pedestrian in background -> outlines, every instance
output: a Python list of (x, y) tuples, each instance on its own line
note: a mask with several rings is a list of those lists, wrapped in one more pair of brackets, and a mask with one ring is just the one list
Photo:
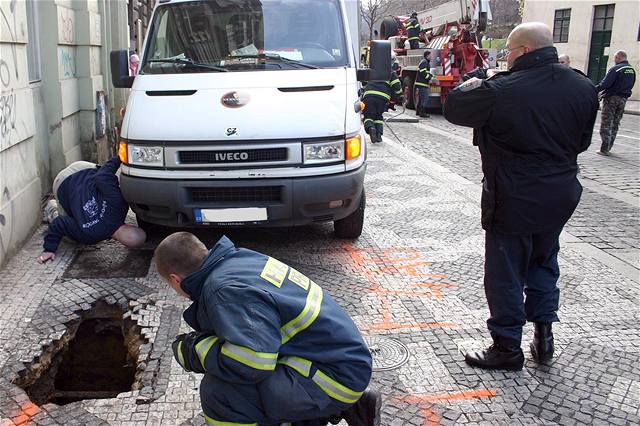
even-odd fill
[(487, 323), (494, 343), (486, 350), (466, 353), (465, 362), (479, 368), (518, 370), (524, 365), (524, 355), (521, 349), (522, 330), (527, 320), (535, 324), (534, 337), (530, 347), (534, 361), (545, 362), (552, 358), (554, 350), (552, 323), (558, 321), (559, 293), (557, 282), (559, 275), (558, 257), (560, 232), (578, 204), (582, 189), (577, 177), (577, 155), (587, 149), (591, 140), (598, 104), (596, 87), (581, 73), (559, 64), (551, 30), (544, 23), (527, 23), (516, 26), (507, 39), (507, 60), (509, 71), (496, 74), (488, 78), (471, 77), (448, 94), (444, 107), (444, 117), (452, 123), (474, 128), (474, 144), (479, 148), (484, 176), (481, 202), (482, 225), (485, 230), (485, 263), (484, 286), (490, 313)]
[(207, 424), (220, 425), (276, 425), (294, 421), (293, 426), (324, 426), (329, 421), (337, 423), (343, 417), (350, 426), (379, 426), (381, 397), (378, 391), (366, 391), (372, 372), (371, 355), (356, 326), (346, 312), (319, 286), (303, 274), (276, 259), (248, 249), (238, 248), (226, 237), (222, 237), (210, 251), (197, 237), (187, 232), (179, 232), (166, 237), (155, 250), (155, 260), (159, 274), (179, 295), (190, 299), (193, 303), (184, 311), (184, 320), (196, 331), (178, 336), (172, 346), (176, 360), (186, 370), (204, 374), (200, 387), (200, 397)]
[(82, 244), (93, 244), (112, 238), (131, 248), (139, 247), (145, 242), (146, 234), (142, 229), (124, 223), (129, 207), (121, 193), (116, 173), (121, 163), (116, 155), (102, 166), (84, 161), (75, 162), (58, 173), (53, 183), (53, 192), (56, 199), (49, 202), (45, 210), (49, 227), (44, 238), (43, 251), (38, 260), (41, 264), (55, 259), (55, 253), (63, 237), (68, 237)]
[(619, 124), (622, 118), (627, 99), (631, 96), (632, 91), (636, 78), (635, 70), (629, 64), (627, 60), (627, 55), (625, 51), (620, 50), (615, 53), (614, 59), (615, 65), (609, 69), (603, 80), (598, 83), (597, 90), (602, 93), (603, 100), (601, 117), (600, 134), (602, 143), (600, 150), (596, 152), (603, 155), (609, 155), (618, 131)]
[(137, 74), (138, 66), (140, 62), (140, 59), (138, 55), (134, 53), (134, 54), (130, 55), (129, 61), (129, 65), (130, 75), (132, 76), (136, 76)]
[(570, 62), (570, 57), (566, 54), (560, 54), (558, 57), (559, 63), (568, 67), (571, 67)]

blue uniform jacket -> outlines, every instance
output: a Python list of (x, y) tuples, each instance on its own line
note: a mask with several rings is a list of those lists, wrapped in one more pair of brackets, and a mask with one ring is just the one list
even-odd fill
[(408, 40), (419, 40), (419, 33), (421, 29), (418, 19), (415, 17), (411, 17), (405, 26), (405, 28), (407, 32)]
[(364, 91), (363, 98), (369, 96), (378, 96), (383, 98), (388, 101), (392, 99), (397, 100), (403, 95), (402, 86), (396, 73), (393, 70), (388, 81), (371, 81), (366, 84)]
[(417, 75), (416, 73), (415, 85), (420, 86), (429, 87), (429, 83), (433, 76), (430, 71), (430, 60), (424, 59), (419, 63)]
[(603, 97), (618, 96), (626, 98), (630, 97), (636, 78), (635, 70), (629, 65), (628, 61), (622, 61), (611, 68), (610, 68), (603, 80), (596, 85), (598, 92), (603, 92)]
[(597, 93), (594, 84), (580, 73), (559, 64), (555, 47), (548, 47), (535, 50), (516, 59), (510, 71), (498, 74), (488, 79), (470, 78), (448, 94), (444, 107), (444, 117), (452, 123), (474, 128), (474, 144), (479, 147), (484, 175), (481, 204), (483, 228), (488, 231), (513, 235), (524, 235), (545, 232), (562, 227), (573, 213), (580, 199), (582, 188), (577, 179), (577, 155), (587, 149), (590, 144), (598, 107)]
[(92, 169), (85, 169), (77, 172), (65, 179), (58, 189), (57, 198), (68, 216), (60, 216), (52, 221), (44, 238), (44, 251), (51, 252), (56, 251), (62, 238), (66, 236), (82, 244), (93, 244), (110, 238), (117, 229), (123, 224), (129, 208), (120, 191), (118, 179), (115, 174), (121, 164), (119, 158), (115, 156), (103, 165)]
[(242, 384), (258, 384), (273, 375), (278, 364), (312, 380), (319, 391), (347, 404), (355, 402), (368, 385), (372, 372), (371, 355), (357, 328), (348, 315), (330, 296), (311, 280), (299, 272), (274, 258), (246, 249), (238, 248), (226, 237), (222, 237), (210, 251), (198, 271), (185, 278), (181, 286), (194, 303), (184, 312), (184, 319), (192, 328), (206, 335), (187, 350), (191, 365), (197, 365), (196, 371), (211, 374), (223, 381)]

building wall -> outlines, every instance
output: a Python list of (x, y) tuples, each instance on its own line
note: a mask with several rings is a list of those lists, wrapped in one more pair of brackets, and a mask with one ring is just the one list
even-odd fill
[[(640, 22), (640, 4), (634, 0), (615, 1), (565, 0), (546, 1), (542, 0), (525, 0), (523, 22), (537, 21), (546, 23), (553, 29), (555, 10), (571, 8), (571, 18), (569, 26), (568, 43), (556, 43), (555, 45), (559, 53), (564, 53), (570, 55), (572, 67), (587, 73), (589, 53), (591, 41), (591, 31), (593, 20), (594, 6), (616, 4), (615, 8), (608, 63), (608, 67), (614, 66), (613, 55), (618, 50), (623, 50), (627, 52), (629, 62), (638, 72), (640, 68), (640, 42), (637, 41)], [(636, 82), (630, 99), (640, 100), (640, 83)]]
[[(41, 202), (50, 191), (52, 178), (71, 162), (79, 160), (98, 161), (99, 148), (106, 143), (106, 137), (96, 133), (97, 108), (98, 93), (106, 95), (108, 104), (106, 121), (112, 126), (115, 120), (114, 112), (124, 105), (126, 96), (122, 89), (113, 89), (108, 71), (108, 51), (115, 48), (126, 49), (128, 43), (126, 2), (105, 0), (61, 0), (33, 1), (29, 6), (25, 0), (1, 0), (0, 5), (0, 266), (21, 247), (41, 221)], [(40, 63), (38, 80), (29, 69), (29, 54), (36, 46)], [(29, 23), (37, 28), (37, 37), (29, 40)]]

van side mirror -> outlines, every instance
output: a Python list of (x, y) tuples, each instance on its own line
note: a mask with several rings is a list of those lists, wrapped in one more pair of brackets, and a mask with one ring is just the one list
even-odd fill
[(129, 65), (128, 50), (115, 50), (110, 52), (110, 67), (113, 85), (117, 88), (131, 88), (134, 80), (134, 76), (129, 76)]
[(360, 69), (357, 71), (358, 81), (388, 81), (391, 73), (391, 45), (389, 41), (377, 40), (372, 40), (370, 48), (370, 69)]

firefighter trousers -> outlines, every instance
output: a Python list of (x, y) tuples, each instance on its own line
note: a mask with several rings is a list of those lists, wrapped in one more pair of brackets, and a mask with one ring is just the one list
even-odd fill
[(303, 376), (289, 367), (279, 364), (271, 376), (256, 384), (237, 384), (223, 381), (210, 374), (205, 374), (200, 385), (200, 397), (207, 424), (216, 425), (246, 425), (275, 426), (289, 423), (293, 426), (325, 426), (330, 416), (336, 415), (349, 408), (351, 404), (347, 404), (331, 398), (316, 384), (309, 378)]
[(364, 117), (364, 123), (365, 131), (369, 132), (369, 128), (374, 127), (379, 135), (383, 134), (384, 123), (383, 118), (383, 114), (386, 108), (387, 100), (381, 96), (373, 95), (364, 96), (363, 102), (365, 103), (365, 108), (363, 113)]

